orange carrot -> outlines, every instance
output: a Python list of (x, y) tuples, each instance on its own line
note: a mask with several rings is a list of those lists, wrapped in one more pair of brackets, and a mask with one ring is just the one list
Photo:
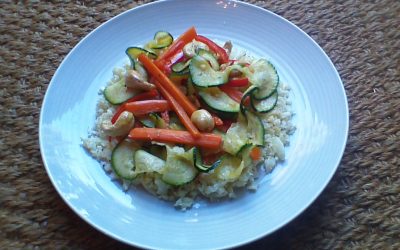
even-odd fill
[(172, 130), (168, 129), (146, 128), (135, 128), (130, 131), (128, 138), (135, 140), (141, 140), (154, 141), (166, 143), (175, 143), (193, 146), (196, 146), (209, 149), (219, 149), (222, 143), (222, 139), (219, 135), (208, 133), (201, 133), (198, 138), (194, 138), (189, 132), (185, 131)]
[(261, 159), (262, 155), (262, 151), (260, 147), (255, 147), (251, 150), (250, 154), (250, 158), (251, 157), (253, 161), (259, 161)]
[(200, 133), (196, 126), (193, 124), (190, 118), (183, 108), (168, 92), (165, 88), (156, 81), (155, 82), (156, 86), (157, 86), (161, 93), (167, 101), (168, 101), (172, 108), (175, 112), (182, 123), (185, 127), (190, 133), (192, 135), (196, 138), (200, 137)]
[(142, 115), (154, 112), (162, 112), (168, 110), (172, 109), (171, 108), (168, 101), (164, 100), (144, 100), (142, 101), (130, 102), (123, 105), (125, 106), (125, 110), (131, 112), (135, 115)]
[[(158, 96), (159, 94), (157, 90), (155, 89), (139, 94), (127, 100), (125, 103), (136, 101), (146, 100), (148, 99), (152, 99)], [(124, 104), (120, 106), (119, 107), (114, 115), (111, 120), (112, 124), (114, 124), (118, 118), (120, 114), (124, 111), (125, 111), (125, 106)]]
[(163, 86), (168, 93), (180, 104), (189, 116), (195, 111), (197, 110), (196, 108), (190, 101), (172, 81), (154, 64), (152, 60), (148, 58), (145, 54), (140, 54), (138, 58), (139, 60), (144, 66), (148, 71), (157, 81), (154, 81), (159, 90), (159, 86)]
[(155, 63), (161, 70), (164, 66), (165, 65), (170, 64), (169, 62), (173, 56), (180, 52), (186, 44), (192, 41), (197, 35), (196, 29), (193, 27), (191, 27), (175, 40), (166, 51), (159, 56)]

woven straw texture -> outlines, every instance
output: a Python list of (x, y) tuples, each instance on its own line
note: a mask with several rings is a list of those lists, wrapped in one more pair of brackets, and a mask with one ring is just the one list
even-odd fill
[[(295, 249), (400, 249), (400, 43), (400, 1), (395, 0), (375, 1), (284, 1), (249, 1), (274, 12), (296, 24), (311, 36), (327, 53), (337, 68), (343, 80), (348, 97), (350, 112), (350, 132), (344, 156), (334, 177), (320, 197), (303, 213), (291, 223), (273, 234), (242, 248)], [(85, 35), (105, 21), (126, 10), (144, 3), (127, 1), (116, 3), (104, 3), (100, 1), (86, 3), (65, 1), (54, 4), (46, 3), (17, 3), (0, 1), (0, 125), (0, 249), (125, 249), (129, 247), (104, 235), (79, 218), (62, 200), (53, 187), (46, 173), (41, 159), (38, 138), (38, 127), (40, 108), (47, 87), (56, 69), (66, 55)]]

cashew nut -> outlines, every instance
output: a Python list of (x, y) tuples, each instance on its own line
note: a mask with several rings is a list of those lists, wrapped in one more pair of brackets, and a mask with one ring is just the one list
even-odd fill
[(205, 44), (201, 42), (199, 42), (195, 40), (193, 40), (193, 41), (189, 43), (184, 46), (183, 51), (184, 55), (190, 58), (195, 56), (200, 48), (201, 49), (209, 50), (208, 46)]
[(212, 116), (207, 110), (201, 109), (192, 113), (191, 118), (191, 120), (199, 130), (207, 132), (212, 131), (215, 125), (214, 120)]
[(109, 120), (106, 120), (102, 122), (101, 127), (105, 134), (111, 136), (116, 136), (127, 135), (130, 131), (131, 129), (134, 125), (135, 120), (134, 116), (131, 112), (125, 111), (120, 114), (118, 118), (114, 124)]
[(146, 82), (143, 78), (137, 71), (133, 70), (129, 70), (126, 72), (125, 79), (125, 84), (127, 87), (139, 90), (148, 91), (155, 88), (155, 85), (150, 83)]

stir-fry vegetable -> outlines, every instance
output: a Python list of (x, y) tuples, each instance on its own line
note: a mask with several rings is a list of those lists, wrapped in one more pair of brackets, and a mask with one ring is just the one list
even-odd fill
[[(263, 160), (265, 128), (258, 114), (268, 112), (274, 108), (278, 99), (277, 90), (279, 78), (273, 65), (264, 59), (254, 61), (232, 60), (229, 57), (232, 47), (230, 41), (222, 47), (205, 36), (198, 35), (196, 28), (192, 27), (175, 40), (171, 34), (165, 31), (160, 31), (143, 47), (132, 46), (125, 51), (131, 61), (131, 68), (119, 82), (106, 87), (105, 96), (112, 105), (119, 105), (110, 121), (103, 126), (110, 136), (117, 136), (120, 142), (113, 152), (112, 159), (113, 168), (118, 176), (127, 180), (131, 180), (142, 174), (149, 172), (155, 172), (161, 175), (161, 180), (173, 186), (183, 185), (197, 178), (198, 173), (214, 175), (217, 179), (229, 182), (237, 180), (248, 165)], [(117, 126), (121, 119), (122, 114), (131, 118), (117, 133), (108, 129)], [(150, 142), (164, 148), (162, 157), (153, 155), (153, 151), (148, 149)], [(119, 161), (129, 161), (127, 164)]]
[(142, 115), (151, 113), (156, 112), (161, 112), (166, 111), (171, 109), (169, 104), (167, 101), (163, 100), (144, 100), (142, 101), (130, 102), (125, 104), (125, 110), (131, 112), (135, 115)]
[(111, 121), (114, 124), (118, 118), (121, 113), (126, 110), (125, 109), (126, 103), (128, 103), (136, 101), (146, 100), (150, 100), (158, 96), (159, 94), (157, 90), (151, 90), (151, 91), (140, 94), (137, 95), (127, 100), (124, 104), (119, 107), (117, 111), (112, 118)]
[(212, 51), (218, 55), (218, 60), (221, 64), (228, 63), (229, 61), (229, 57), (225, 49), (219, 46), (211, 40), (203, 36), (199, 35), (195, 38), (195, 39), (200, 42), (202, 42), (208, 46), (210, 47), (211, 51)]
[(209, 133), (202, 133), (198, 138), (194, 138), (189, 132), (185, 131), (171, 130), (167, 129), (145, 128), (135, 128), (130, 131), (129, 138), (136, 140), (144, 140), (160, 142), (167, 143), (174, 143), (200, 147), (210, 149), (219, 149), (221, 146), (222, 140), (221, 136), (215, 134)]
[(177, 39), (173, 42), (171, 46), (162, 54), (160, 56), (155, 63), (161, 69), (167, 69), (168, 71), (168, 66), (171, 65), (172, 58), (182, 50), (185, 45), (193, 40), (197, 35), (197, 33), (194, 27), (191, 27)]
[(196, 112), (196, 107), (191, 103), (187, 96), (185, 96), (179, 88), (160, 70), (145, 54), (141, 54), (138, 58), (143, 64), (145, 67), (156, 80), (155, 84), (160, 86), (158, 86), (159, 89), (161, 85), (180, 105), (181, 105), (188, 115), (191, 115), (195, 110)]

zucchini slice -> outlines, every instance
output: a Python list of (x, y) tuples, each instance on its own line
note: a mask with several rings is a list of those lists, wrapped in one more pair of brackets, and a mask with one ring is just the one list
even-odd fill
[(250, 156), (250, 152), (254, 149), (252, 148), (256, 147), (256, 146), (252, 144), (246, 144), (240, 152), (239, 154), (241, 157), (244, 164), (244, 167), (250, 166), (253, 162), (252, 158)]
[(125, 52), (127, 54), (130, 59), (137, 60), (137, 59), (139, 55), (144, 53), (145, 54), (152, 59), (156, 59), (157, 57), (157, 55), (153, 52), (149, 50), (143, 48), (137, 47), (128, 47)]
[(260, 117), (253, 113), (249, 111), (246, 112), (248, 134), (250, 135), (251, 140), (254, 145), (260, 146), (264, 146), (265, 144), (265, 138), (264, 140), (265, 133), (265, 129)]
[(117, 105), (122, 103), (136, 95), (139, 94), (138, 90), (134, 90), (126, 87), (124, 79), (121, 79), (120, 81), (107, 86), (104, 91), (103, 93), (106, 100), (112, 104)]
[(245, 104), (244, 103), (244, 102), (246, 99), (248, 97), (252, 98), (251, 94), (252, 96), (253, 91), (257, 90), (257, 87), (256, 87), (252, 85), (252, 86), (249, 87), (243, 94), (243, 96), (241, 100), (240, 106), (240, 110), (243, 115), (245, 115), (247, 110), (247, 108)]
[(279, 77), (277, 71), (273, 65), (268, 61), (264, 59), (259, 59), (251, 64), (248, 69), (247, 74), (249, 81), (255, 86), (259, 89), (253, 93), (253, 98), (260, 100), (267, 98), (275, 92), (279, 83)]
[(117, 176), (123, 179), (130, 180), (134, 179), (137, 175), (135, 171), (135, 165), (134, 158), (135, 152), (140, 148), (137, 144), (131, 141), (127, 140), (123, 140), (113, 149), (111, 157), (111, 164), (112, 168)]
[(153, 113), (152, 113), (149, 115), (150, 117), (154, 122), (156, 128), (166, 128), (167, 126), (166, 121), (165, 123), (164, 119), (157, 114)]
[(191, 182), (197, 175), (198, 173), (197, 169), (194, 166), (194, 157), (193, 148), (186, 152), (183, 148), (175, 146), (176, 147), (171, 148), (167, 146), (167, 157), (165, 167), (163, 171), (162, 177), (161, 177), (163, 181), (171, 185), (178, 186)]
[(220, 180), (227, 181), (229, 182), (237, 180), (240, 176), (244, 168), (244, 161), (243, 161), (238, 157), (233, 156), (228, 154), (226, 154), (222, 157), (221, 158), (221, 162), (219, 166), (215, 169), (215, 173)]
[(125, 52), (126, 54), (129, 58), (131, 62), (131, 66), (133, 69), (137, 69), (136, 68), (137, 59), (139, 55), (144, 53), (145, 54), (152, 59), (156, 59), (157, 58), (157, 54), (152, 51), (143, 48), (137, 47), (128, 47)]
[(236, 123), (232, 124), (231, 126), (226, 133), (223, 143), (223, 150), (228, 153), (232, 155), (235, 155), (239, 153), (243, 147), (244, 146), (248, 143), (248, 137), (247, 126), (246, 122), (239, 119), (240, 120)]
[(190, 59), (185, 62), (179, 62), (174, 64), (171, 68), (174, 73), (185, 74), (185, 73), (189, 73), (189, 67), (191, 60), (192, 59)]
[(162, 173), (165, 166), (165, 161), (157, 157), (156, 156), (145, 151), (140, 149), (135, 152), (134, 157), (134, 161), (135, 169), (134, 173), (136, 174), (152, 172)]
[(194, 156), (194, 163), (196, 168), (201, 172), (208, 172), (215, 168), (219, 165), (221, 161), (220, 159), (214, 162), (213, 164), (209, 165), (204, 164), (202, 160), (201, 154), (199, 149), (195, 148), (194, 148), (193, 152)]
[(143, 126), (150, 128), (155, 128), (155, 124), (153, 120), (154, 119), (152, 119), (149, 117), (142, 117), (138, 118), (138, 119)]
[(218, 71), (220, 68), (220, 66), (217, 59), (210, 51), (203, 49), (199, 49), (198, 51), (198, 55), (202, 57), (207, 60), (210, 64), (212, 69), (215, 69), (213, 70)]
[(155, 144), (152, 144), (149, 149), (149, 153), (165, 161), (167, 156), (166, 147), (164, 146), (159, 145)]
[(217, 87), (211, 88), (198, 88), (198, 94), (201, 98), (201, 99), (207, 106), (213, 110), (219, 115), (224, 118), (229, 118), (236, 117), (240, 109), (240, 105)]
[(166, 128), (166, 124), (164, 120), (158, 115), (156, 113), (152, 113), (147, 116), (139, 118), (139, 120), (143, 125), (143, 126), (151, 128)]
[(278, 99), (278, 95), (277, 91), (274, 91), (270, 96), (264, 99), (260, 100), (256, 100), (255, 98), (251, 98), (251, 102), (252, 108), (256, 111), (261, 113), (265, 113), (270, 111), (274, 108), (276, 104)]
[(190, 72), (191, 77), (194, 84), (199, 87), (207, 87), (218, 86), (227, 83), (228, 81), (229, 72), (225, 71), (217, 71), (212, 68), (208, 60), (200, 55), (195, 55), (192, 59), (189, 66)]
[(173, 130), (185, 130), (185, 127), (184, 127), (175, 113), (171, 113), (170, 115), (169, 128)]
[(152, 49), (161, 49), (167, 47), (172, 44), (173, 40), (173, 36), (169, 33), (165, 31), (157, 31), (154, 36), (153, 41), (150, 41), (146, 46)]

